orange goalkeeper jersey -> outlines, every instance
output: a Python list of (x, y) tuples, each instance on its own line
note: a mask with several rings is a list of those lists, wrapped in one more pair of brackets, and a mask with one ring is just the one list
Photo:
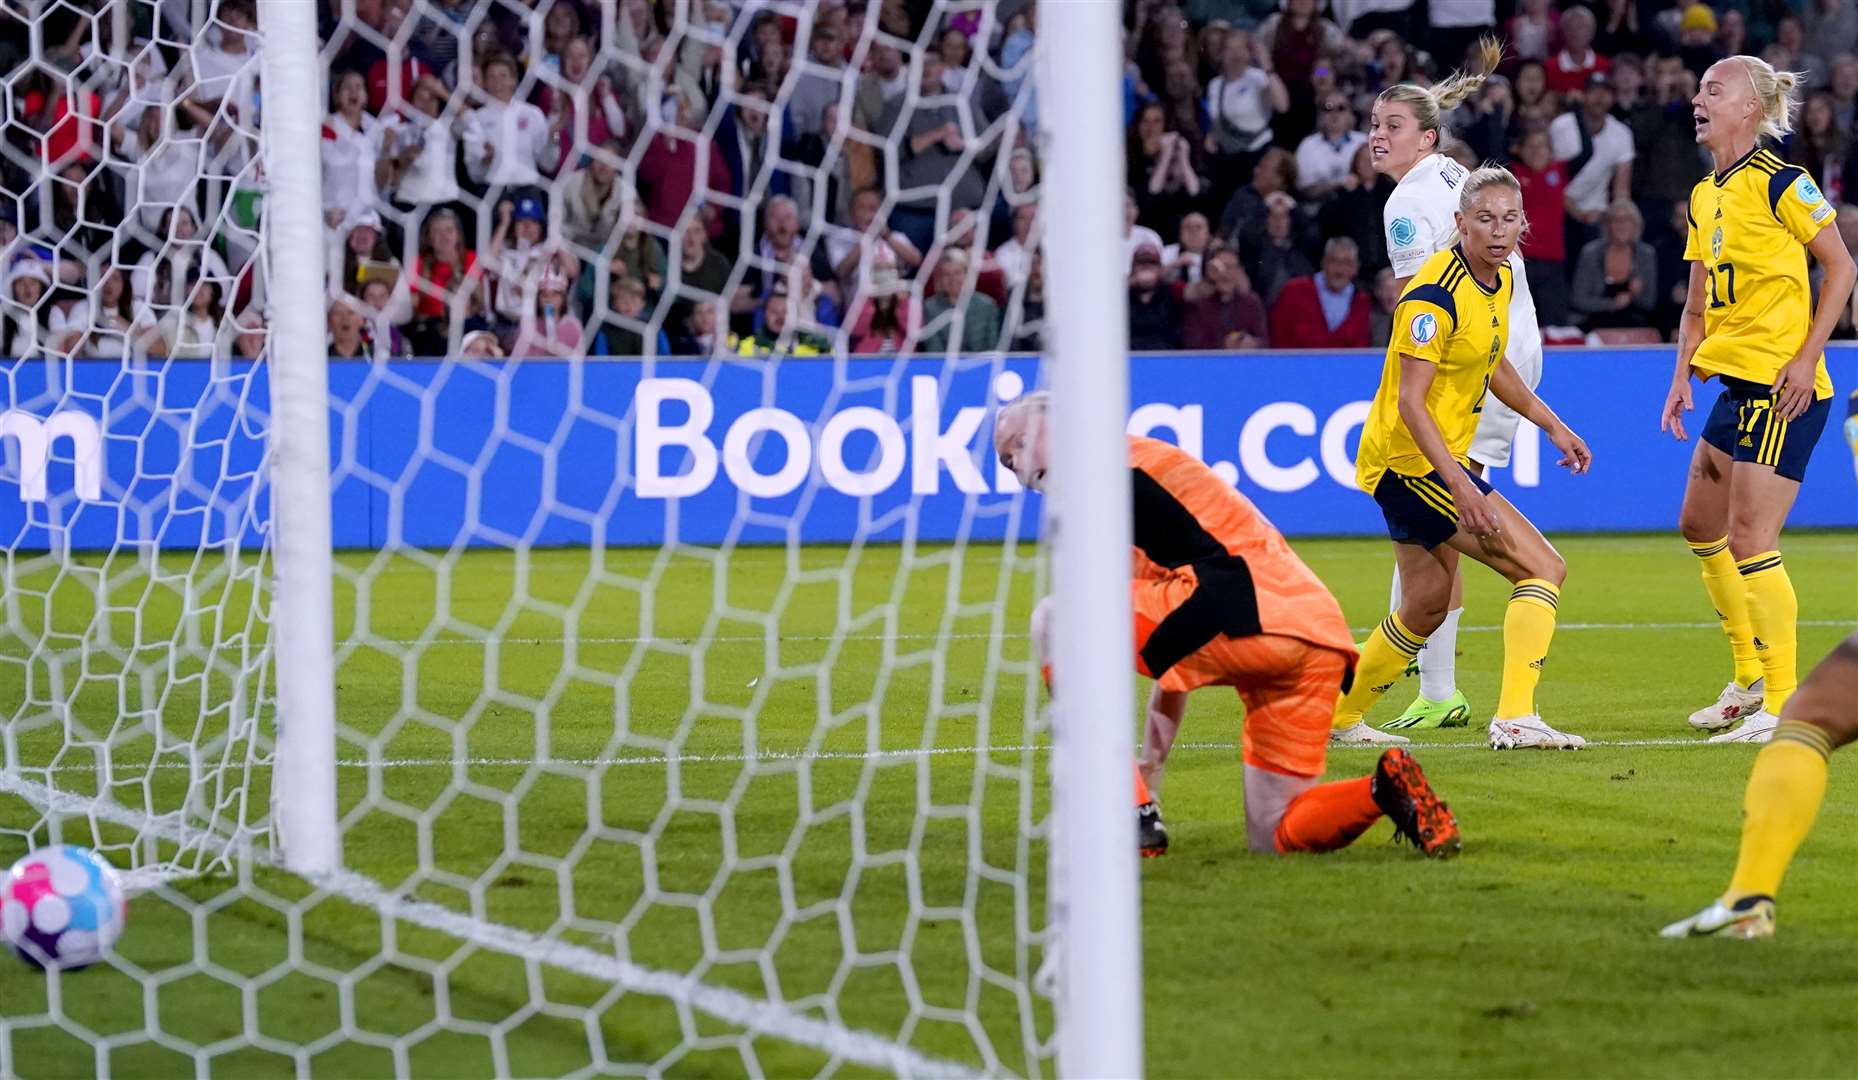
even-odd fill
[(1338, 602), (1262, 513), (1200, 460), (1172, 445), (1153, 438), (1130, 436), (1129, 444), (1134, 500), (1134, 577), (1161, 585), (1168, 609), (1144, 642), (1141, 658), (1149, 674), (1159, 677), (1180, 660), (1219, 638), (1267, 634), (1288, 637), (1345, 653), (1352, 662), (1358, 654)]

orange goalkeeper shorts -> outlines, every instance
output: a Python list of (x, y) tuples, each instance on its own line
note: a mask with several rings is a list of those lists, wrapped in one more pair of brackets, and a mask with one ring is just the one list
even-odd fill
[[(1210, 685), (1234, 686), (1245, 705), (1242, 733), (1243, 760), (1248, 764), (1295, 776), (1320, 776), (1324, 770), (1332, 717), (1350, 665), (1350, 657), (1339, 651), (1275, 633), (1234, 638), (1220, 635), (1178, 661), (1157, 679), (1164, 690), (1187, 691)], [(1141, 653), (1148, 637), (1178, 603), (1171, 591), (1140, 580), (1133, 583), (1137, 670), (1154, 676), (1143, 668)]]

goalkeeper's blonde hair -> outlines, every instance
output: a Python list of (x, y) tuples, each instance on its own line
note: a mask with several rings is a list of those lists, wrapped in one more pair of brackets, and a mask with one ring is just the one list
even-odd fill
[(1481, 86), (1502, 61), (1503, 47), (1501, 41), (1493, 36), (1484, 36), (1477, 42), (1477, 57), (1481, 71), (1460, 70), (1430, 88), (1411, 83), (1401, 83), (1383, 90), (1377, 97), (1377, 102), (1406, 105), (1413, 113), (1421, 131), (1432, 131), (1436, 136), (1434, 149), (1442, 148), (1445, 136), (1442, 126), (1442, 116), (1459, 105)]
[(1749, 55), (1736, 55), (1723, 61), (1739, 63), (1749, 76), (1761, 115), (1756, 135), (1778, 141), (1793, 131), (1794, 119), (1800, 105), (1796, 92), (1803, 83), (1804, 74), (1795, 72), (1778, 70), (1761, 58)]

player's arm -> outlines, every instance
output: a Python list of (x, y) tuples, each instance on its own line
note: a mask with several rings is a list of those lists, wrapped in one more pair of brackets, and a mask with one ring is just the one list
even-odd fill
[(1691, 368), (1692, 360), (1705, 334), (1703, 311), (1706, 272), (1701, 262), (1692, 260), (1686, 298), (1678, 329), (1676, 366), (1672, 383), (1661, 416), (1660, 431), (1668, 431), (1679, 441), (1687, 441), (1688, 436), (1683, 422), (1683, 414), (1692, 409)]
[(1497, 518), (1483, 495), (1449, 451), (1442, 434), (1428, 407), (1427, 398), (1437, 372), (1436, 363), (1402, 352), (1398, 403), (1398, 412), (1418, 448), (1442, 479), (1453, 496), (1461, 526), (1474, 535), (1485, 536), (1497, 531)]
[(1140, 768), (1144, 780), (1152, 789), (1159, 786), (1158, 781), (1162, 773), (1183, 719), (1188, 695), (1181, 691), (1165, 691), (1158, 683), (1152, 687), (1146, 711), (1146, 720)]
[(1501, 402), (1542, 430), (1563, 456), (1557, 463), (1578, 476), (1591, 468), (1592, 454), (1588, 447), (1527, 384), (1506, 357), (1499, 360), (1490, 378), (1489, 391)]
[(1782, 369), (1772, 387), (1777, 411), (1786, 421), (1796, 419), (1812, 405), (1818, 363), (1846, 305), (1858, 272), (1836, 229), (1829, 223), (1818, 230), (1806, 246), (1823, 269), (1824, 274), (1811, 328), (1799, 351)]

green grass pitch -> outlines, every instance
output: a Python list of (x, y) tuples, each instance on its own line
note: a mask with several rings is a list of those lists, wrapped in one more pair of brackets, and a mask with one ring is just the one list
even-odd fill
[[(781, 550), (464, 554), (439, 575), (435, 556), (344, 556), (338, 582), (340, 754), (347, 865), (404, 894), (793, 1007), (970, 1067), (1029, 1072), (1052, 1015), (1023, 985), (1041, 955), (1026, 933), (1045, 924), (1044, 847), (1018, 823), (1044, 810), (1047, 755), (1024, 747), (1031, 674), (1023, 628), (1038, 583), (1029, 548)], [(1147, 1056), (1152, 1076), (1848, 1076), (1858, 1023), (1858, 843), (1851, 759), (1836, 757), (1827, 808), (1790, 874), (1773, 943), (1669, 943), (1653, 932), (1706, 902), (1727, 879), (1751, 748), (1697, 746), (1682, 719), (1721, 689), (1728, 657), (1684, 543), (1675, 535), (1565, 538), (1571, 571), (1541, 698), (1546, 718), (1597, 743), (1581, 753), (1490, 753), (1473, 728), (1418, 734), (1416, 752), (1464, 826), (1464, 857), (1436, 865), (1390, 843), (1384, 823), (1347, 851), (1310, 859), (1254, 857), (1243, 849), (1235, 698), (1210, 689), (1194, 700), (1165, 784), (1174, 851), (1142, 866)], [(246, 885), (213, 873), (134, 900), (119, 965), (49, 979), (9, 960), (0, 966), (0, 1073), (24, 1076), (143, 1075), (289, 1075), (300, 1061), (319, 1075), (551, 1075), (630, 1061), (681, 1076), (810, 1075), (828, 1062), (817, 1050), (740, 1031), (657, 998), (486, 950), (332, 899), (282, 914), (309, 891), (292, 877), (260, 868)], [(225, 735), (239, 648), (263, 637), (244, 571), (177, 560), (149, 569), (81, 560), (15, 567), (0, 647), (0, 734), (18, 775), (88, 794), (107, 776), (115, 804), (162, 813), (193, 797), (236, 813), (238, 791), (189, 791), (185, 744), (242, 762), (251, 741)], [(1858, 621), (1851, 535), (1791, 535), (1783, 545), (1801, 601), (1803, 670)], [(1391, 564), (1384, 543), (1306, 540), (1295, 545), (1364, 628), (1383, 614)], [(1471, 566), (1459, 673), (1476, 712), (1495, 704), (1504, 585)], [(51, 838), (25, 800), (0, 794), (0, 860)], [(61, 834), (128, 862), (127, 832), (66, 817)], [(264, 764), (234, 769), (253, 816), (270, 797)], [(1362, 775), (1371, 752), (1332, 753), (1332, 777)], [(210, 668), (162, 642), (220, 643)], [(189, 600), (174, 585), (188, 570), (205, 587)], [(79, 666), (79, 642), (112, 641)]]

